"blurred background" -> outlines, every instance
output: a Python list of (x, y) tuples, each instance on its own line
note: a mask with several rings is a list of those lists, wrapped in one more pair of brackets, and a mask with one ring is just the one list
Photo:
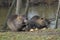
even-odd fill
[[(30, 13), (31, 14), (37, 14), (41, 16), (39, 17), (51, 18), (55, 18), (56, 16), (58, 5), (58, 0), (31, 0), (30, 3), (29, 12), (28, 12), (31, 17)], [(6, 19), (6, 17), (8, 13), (8, 11), (11, 6), (13, 0), (0, 0), (0, 26), (2, 29), (3, 24)], [(25, 6), (26, 0), (22, 0), (22, 6), (20, 12), (21, 10), (21, 14), (24, 13)], [(16, 5), (15, 3), (15, 6), (12, 13), (15, 13)]]

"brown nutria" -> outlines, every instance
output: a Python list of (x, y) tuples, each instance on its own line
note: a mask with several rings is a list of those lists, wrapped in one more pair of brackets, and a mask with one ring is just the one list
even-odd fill
[(27, 18), (22, 15), (18, 16), (19, 15), (13, 15), (9, 17), (7, 23), (8, 27), (13, 31), (21, 31), (26, 25), (25, 26), (25, 21), (26, 19), (24, 18)]
[(29, 30), (32, 29), (39, 28), (37, 29), (48, 28), (49, 23), (48, 19), (42, 18), (39, 17), (41, 16), (36, 16), (38, 15), (34, 16), (30, 19), (32, 20), (29, 20)]

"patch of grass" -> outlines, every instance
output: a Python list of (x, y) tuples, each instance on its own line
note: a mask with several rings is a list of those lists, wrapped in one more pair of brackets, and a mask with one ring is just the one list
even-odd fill
[(47, 30), (42, 30), (31, 32), (0, 32), (0, 40), (60, 40), (60, 29), (45, 29)]
[(38, 33), (34, 34), (32, 33), (34, 32), (28, 32), (30, 33), (26, 32), (28, 33), (20, 32), (3, 32), (5, 33), (0, 33), (0, 40), (60, 40), (60, 36), (58, 35), (41, 35), (39, 34), (38, 36)]

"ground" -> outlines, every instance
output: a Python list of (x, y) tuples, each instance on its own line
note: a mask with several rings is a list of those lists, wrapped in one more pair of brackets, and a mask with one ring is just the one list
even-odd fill
[(60, 40), (60, 29), (45, 29), (47, 30), (42, 30), (31, 32), (0, 32), (0, 40)]

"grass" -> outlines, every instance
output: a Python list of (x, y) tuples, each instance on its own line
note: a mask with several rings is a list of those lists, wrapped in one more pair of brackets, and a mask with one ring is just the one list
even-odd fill
[[(42, 30), (33, 32), (0, 32), (0, 40), (60, 40), (60, 34), (57, 34), (59, 32), (60, 33), (60, 29), (52, 30), (54, 29), (50, 30), (52, 29), (48, 29), (43, 31)], [(56, 34), (54, 34), (55, 32)], [(52, 33), (49, 33), (50, 32)]]

